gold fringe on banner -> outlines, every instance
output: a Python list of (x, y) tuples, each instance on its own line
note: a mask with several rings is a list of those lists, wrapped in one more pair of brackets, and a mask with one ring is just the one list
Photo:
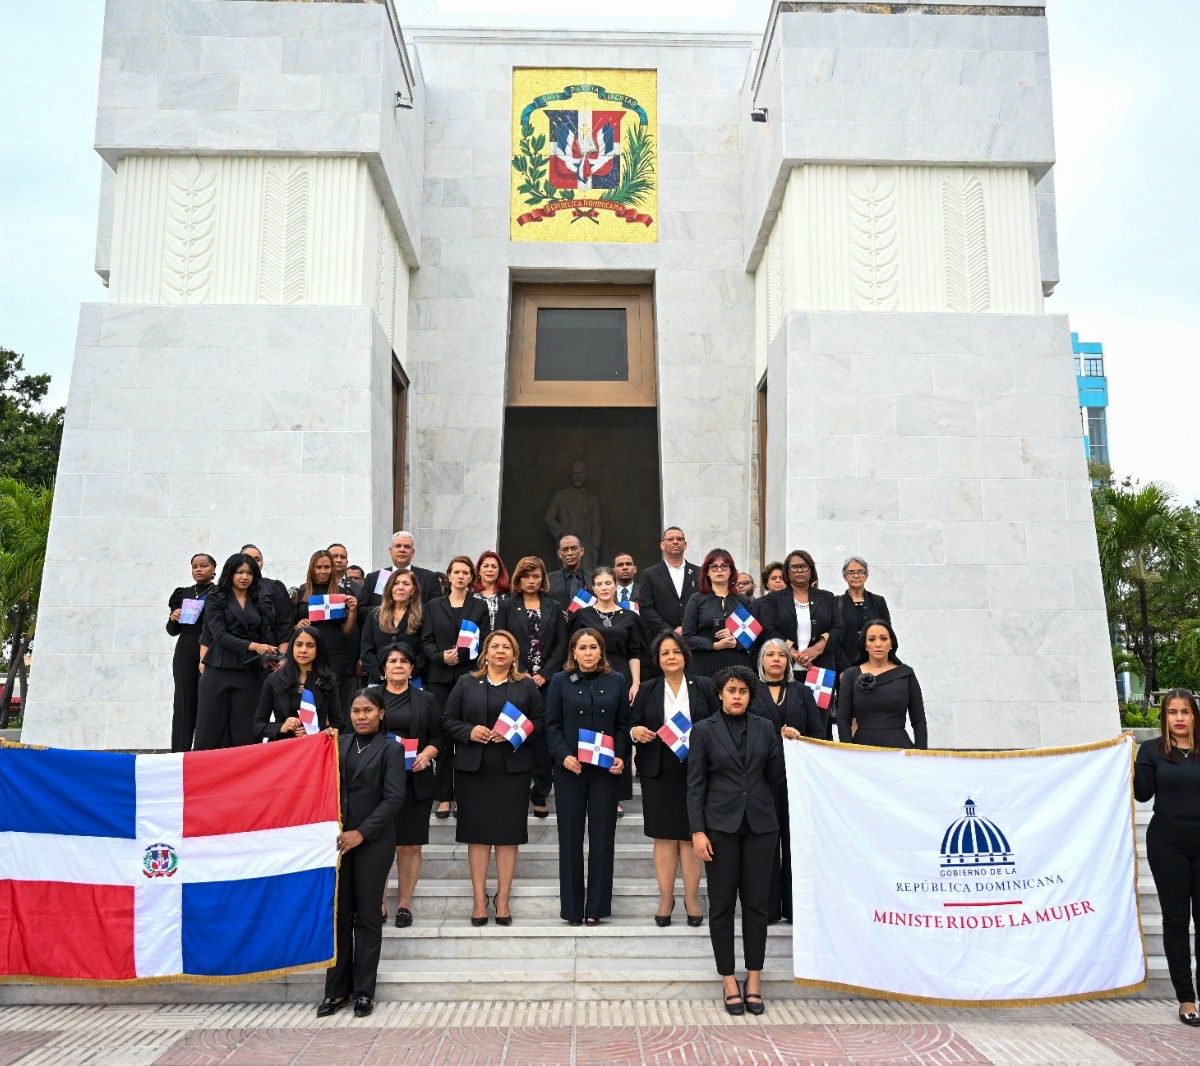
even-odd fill
[(1148, 980), (1144, 977), (1140, 982), (1119, 988), (1096, 992), (1028, 999), (988, 1000), (969, 1000), (931, 997), (892, 992), (842, 983), (801, 978), (793, 978), (797, 986), (818, 988), (840, 992), (846, 992), (876, 999), (913, 1003), (939, 1007), (990, 1008), (1012, 1008), (1046, 1006), (1120, 997), (1129, 995), (1144, 988)]

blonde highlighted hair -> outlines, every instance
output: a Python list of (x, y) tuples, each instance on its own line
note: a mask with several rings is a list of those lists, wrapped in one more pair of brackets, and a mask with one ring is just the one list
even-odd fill
[(499, 639), (507, 641), (513, 653), (513, 658), (508, 671), (508, 681), (520, 681), (529, 676), (519, 669), (520, 653), (520, 647), (514, 635), (507, 630), (499, 629), (490, 632), (483, 640), (479, 657), (479, 669), (472, 672), (472, 676), (481, 680), (487, 673), (486, 657), (488, 649), (495, 640)]

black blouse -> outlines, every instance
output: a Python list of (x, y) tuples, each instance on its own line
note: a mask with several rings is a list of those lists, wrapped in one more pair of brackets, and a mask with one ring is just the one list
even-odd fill
[(1200, 763), (1195, 755), (1176, 748), (1173, 752), (1174, 759), (1168, 759), (1161, 751), (1161, 739), (1156, 737), (1140, 743), (1135, 762), (1134, 793), (1137, 801), (1144, 802), (1153, 798), (1155, 817), (1200, 822)]

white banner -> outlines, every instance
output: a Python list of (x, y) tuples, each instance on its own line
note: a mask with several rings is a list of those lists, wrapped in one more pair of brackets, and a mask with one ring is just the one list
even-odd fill
[(864, 748), (809, 741), (785, 741), (789, 799), (794, 903), (793, 948), (796, 982), (862, 993), (956, 1005), (1005, 1005), (1092, 997), (1133, 990), (1145, 982), (1146, 967), (1137, 906), (1130, 739), (1119, 738), (1083, 747), (982, 755)]

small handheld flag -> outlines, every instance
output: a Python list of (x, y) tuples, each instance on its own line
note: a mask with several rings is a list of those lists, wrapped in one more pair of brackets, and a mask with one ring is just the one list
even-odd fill
[(688, 753), (688, 744), (690, 737), (691, 725), (690, 721), (682, 711), (677, 711), (655, 734), (667, 745), (680, 761), (686, 760)]
[(403, 746), (406, 771), (411, 772), (413, 771), (418, 752), (418, 742), (417, 738), (406, 738), (396, 734), (390, 734), (391, 738)]
[(310, 689), (306, 688), (302, 691), (298, 716), (308, 736), (320, 732), (319, 722), (313, 693)]
[(478, 625), (470, 620), (464, 619), (461, 624), (456, 643), (457, 648), (466, 650), (468, 658), (473, 659), (478, 656), (480, 645), (480, 631)]
[(580, 609), (592, 606), (596, 603), (596, 597), (586, 589), (581, 589), (572, 600), (568, 606), (568, 613), (574, 613)]
[(730, 633), (744, 649), (749, 650), (763, 631), (763, 627), (753, 615), (740, 603), (731, 613), (726, 620), (726, 628)]
[(308, 618), (310, 622), (337, 620), (344, 620), (347, 615), (346, 596), (342, 594), (333, 594), (331, 595), (318, 595), (310, 596), (308, 602)]
[(492, 731), (505, 737), (514, 749), (518, 749), (534, 731), (534, 723), (510, 702), (505, 702)]
[(808, 671), (804, 683), (812, 690), (818, 707), (823, 710), (829, 710), (837, 677), (834, 670), (811, 666)]
[(411, 688), (418, 689), (422, 689), (424, 688), (422, 680), (418, 677), (411, 677), (409, 683)]
[(636, 601), (629, 599), (617, 600), (619, 608), (627, 610), (640, 615), (640, 608)]
[(615, 762), (615, 745), (612, 737), (604, 733), (584, 729), (580, 729), (578, 733), (578, 748), (577, 757), (581, 763), (595, 765), (605, 769), (611, 769)]
[(182, 624), (196, 624), (199, 620), (205, 605), (205, 601), (203, 598), (197, 599), (189, 599), (183, 599), (180, 609), (180, 615), (179, 622)]

